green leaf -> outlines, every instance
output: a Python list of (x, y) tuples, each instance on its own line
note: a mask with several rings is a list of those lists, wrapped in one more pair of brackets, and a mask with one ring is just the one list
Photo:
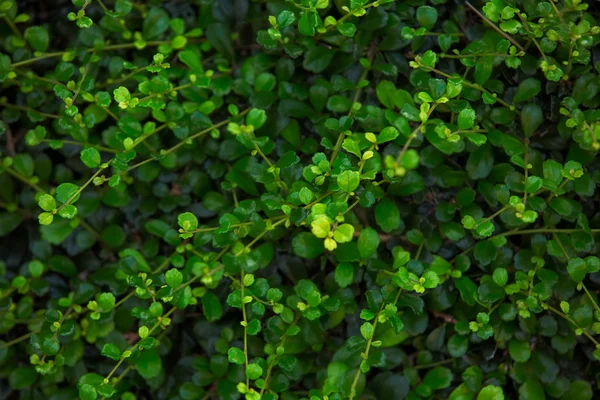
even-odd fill
[(340, 189), (345, 192), (348, 193), (352, 192), (357, 189), (360, 183), (360, 176), (359, 172), (347, 170), (338, 175), (337, 179), (337, 183)]
[(48, 49), (49, 43), (49, 36), (47, 31), (45, 28), (38, 26), (33, 26), (26, 29), (24, 33), (24, 37), (28, 42), (31, 47), (36, 51), (40, 52), (44, 52)]
[(400, 213), (396, 205), (392, 200), (388, 199), (383, 199), (375, 208), (375, 216), (377, 224), (379, 225), (384, 232), (388, 233), (399, 228), (402, 222), (400, 217)]
[(358, 241), (358, 248), (361, 258), (366, 259), (370, 257), (375, 254), (379, 245), (380, 241), (379, 235), (374, 229), (370, 228), (364, 228), (360, 233)]
[(567, 270), (570, 276), (574, 281), (578, 282), (582, 281), (585, 277), (587, 273), (587, 266), (584, 260), (580, 258), (572, 258), (568, 260)]
[(366, 322), (361, 325), (360, 330), (362, 337), (366, 340), (370, 340), (372, 337), (374, 332), (374, 328), (372, 324), (368, 322)]
[(283, 10), (285, 11), (280, 12), (277, 18), (277, 22), (281, 27), (285, 27), (290, 25), (294, 23), (295, 19), (295, 17), (294, 13), (288, 10)]
[(262, 376), (263, 370), (258, 364), (252, 363), (247, 366), (246, 371), (246, 375), (249, 379), (254, 380), (255, 380)]
[(89, 384), (84, 384), (80, 386), (79, 387), (79, 399), (82, 400), (96, 400), (98, 396), (98, 395), (97, 391), (95, 387)]
[(517, 88), (512, 102), (517, 103), (529, 100), (538, 94), (541, 90), (541, 82), (534, 78), (527, 78), (522, 81)]
[(497, 386), (489, 385), (483, 388), (480, 392), (477, 397), (477, 400), (503, 400), (505, 399), (502, 388)]
[(315, 36), (315, 28), (317, 25), (317, 17), (316, 13), (309, 11), (302, 11), (301, 16), (298, 23), (298, 29), (301, 34), (307, 36)]
[(484, 84), (488, 81), (491, 76), (493, 69), (493, 57), (479, 57), (476, 62), (475, 67), (474, 78), (475, 76), (475, 82), (480, 85)]
[(527, 179), (525, 187), (527, 192), (532, 193), (534, 193), (541, 189), (543, 185), (543, 180), (540, 178), (536, 176), (529, 176)]
[(165, 273), (165, 283), (172, 288), (176, 289), (181, 285), (183, 281), (183, 277), (182, 273), (178, 270), (174, 268), (172, 269), (171, 269)]
[(315, 46), (308, 50), (305, 54), (303, 65), (304, 69), (311, 72), (316, 73), (320, 73), (324, 71), (329, 65), (333, 59), (335, 55), (335, 51), (326, 48), (321, 46)]
[(119, 103), (124, 102), (128, 102), (131, 98), (130, 92), (129, 91), (126, 87), (122, 86), (118, 87), (119, 88), (114, 89), (113, 93), (115, 101)]
[(9, 380), (8, 382), (11, 388), (15, 390), (20, 390), (31, 386), (35, 383), (37, 379), (37, 375), (35, 369), (31, 366), (24, 366), (13, 369), (10, 373)]
[(206, 318), (209, 322), (213, 322), (218, 320), (222, 317), (223, 309), (218, 297), (212, 292), (207, 292), (202, 298), (202, 306), (203, 312)]
[(354, 228), (352, 225), (348, 224), (343, 224), (339, 226), (338, 226), (334, 232), (333, 236), (336, 242), (341, 243), (349, 242), (352, 240), (354, 232)]
[(421, 6), (417, 9), (416, 16), (417, 20), (420, 25), (430, 30), (435, 24), (437, 22), (438, 14), (437, 10), (435, 8), (428, 6)]
[(116, 345), (110, 343), (106, 343), (103, 347), (101, 353), (102, 355), (112, 359), (116, 361), (120, 360), (121, 354), (120, 350), (118, 349)]
[(423, 382), (427, 385), (433, 390), (438, 390), (443, 389), (449, 387), (452, 381), (453, 377), (451, 370), (445, 367), (437, 367), (428, 371), (423, 380)]
[(266, 113), (264, 110), (258, 109), (251, 109), (246, 118), (246, 124), (254, 127), (254, 129), (258, 129), (262, 127), (266, 121), (267, 119)]
[(352, 37), (355, 35), (357, 28), (355, 27), (357, 26), (352, 23), (341, 23), (343, 24), (338, 24), (336, 25), (336, 29), (343, 35), (348, 37)]
[(354, 279), (354, 270), (353, 266), (349, 263), (339, 263), (335, 270), (335, 281), (340, 287), (345, 288), (352, 284)]
[(514, 339), (509, 342), (509, 353), (512, 359), (517, 362), (522, 363), (526, 362), (531, 358), (531, 353), (530, 344), (526, 342), (521, 341)]
[(88, 148), (81, 151), (80, 156), (81, 160), (87, 167), (92, 168), (98, 168), (102, 162), (100, 154), (95, 148)]
[(292, 242), (292, 247), (295, 254), (301, 257), (306, 258), (312, 259), (318, 256), (324, 252), (324, 248), (323, 241), (316, 237), (311, 233), (307, 232), (303, 232), (295, 236)]
[(198, 220), (195, 215), (189, 212), (184, 212), (186, 213), (179, 214), (178, 217), (178, 225), (185, 231), (192, 231), (197, 229), (198, 227)]
[(229, 362), (234, 364), (241, 365), (245, 363), (245, 359), (244, 352), (240, 349), (236, 347), (230, 347), (227, 353)]
[(81, 194), (74, 195), (79, 191), (79, 187), (73, 184), (69, 183), (63, 183), (57, 187), (56, 192), (56, 199), (63, 204), (67, 204), (72, 197), (71, 203), (76, 202), (79, 198)]
[(50, 195), (46, 194), (43, 194), (38, 200), (38, 204), (42, 210), (50, 212), (54, 210), (56, 207), (56, 202), (54, 198)]
[(344, 149), (350, 153), (355, 155), (360, 158), (362, 157), (362, 154), (358, 145), (353, 139), (347, 138), (343, 141), (342, 148)]
[(0, 82), (3, 82), (11, 71), (11, 58), (7, 55), (0, 53)]
[(508, 273), (506, 269), (501, 267), (494, 269), (493, 275), (493, 279), (496, 284), (502, 287), (503, 287), (507, 284), (508, 280)]
[(525, 137), (531, 137), (544, 121), (544, 118), (541, 107), (535, 104), (529, 103), (524, 106), (522, 111), (521, 118), (521, 124)]
[(137, 371), (143, 378), (147, 379), (151, 379), (159, 376), (162, 370), (162, 361), (156, 349), (151, 349), (140, 352), (136, 362), (135, 363), (135, 367)]
[(477, 180), (486, 178), (490, 173), (494, 165), (494, 154), (492, 146), (486, 143), (478, 148), (469, 155), (466, 166), (466, 170), (470, 179)]
[(144, 19), (143, 24), (143, 32), (144, 38), (148, 40), (157, 38), (169, 28), (169, 16), (166, 11), (161, 8), (151, 8), (147, 15)]
[(459, 129), (463, 130), (467, 130), (471, 128), (475, 125), (476, 114), (474, 110), (469, 108), (467, 108), (462, 110), (459, 114), (458, 119), (458, 123)]
[(400, 134), (398, 130), (395, 127), (389, 126), (383, 129), (377, 137), (377, 143), (379, 144), (395, 140)]

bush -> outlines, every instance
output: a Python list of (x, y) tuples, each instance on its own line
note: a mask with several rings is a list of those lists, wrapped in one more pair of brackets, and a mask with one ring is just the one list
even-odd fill
[(600, 281), (598, 196), (600, 132), (597, 5), (576, 0), (562, 2), (492, 0), (486, 3), (376, 0), (206, 0), (189, 2), (72, 0), (73, 5), (57, 4), (44, 15), (12, 0), (0, 0), (0, 62), (1, 112), (0, 207), (0, 390), (4, 398), (37, 399), (324, 399), (591, 399), (598, 385), (600, 350), (600, 310), (597, 297)]

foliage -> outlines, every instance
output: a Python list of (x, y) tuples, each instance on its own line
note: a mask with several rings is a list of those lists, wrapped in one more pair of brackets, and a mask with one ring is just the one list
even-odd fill
[(600, 351), (599, 252), (600, 217), (595, 187), (600, 180), (600, 78), (594, 58), (600, 35), (596, 3), (580, 1), (492, 0), (473, 4), (440, 0), (201, 0), (184, 2), (72, 0), (67, 13), (58, 5), (48, 19), (9, 0), (0, 0), (0, 132), (2, 144), (0, 171), (0, 391), (6, 398), (93, 399), (374, 399), (591, 399), (598, 385)]

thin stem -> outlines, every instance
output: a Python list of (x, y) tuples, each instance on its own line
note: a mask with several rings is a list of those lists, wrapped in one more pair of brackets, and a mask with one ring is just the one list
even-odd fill
[[(361, 355), (363, 360), (367, 360), (375, 333), (378, 322), (379, 316), (383, 311), (386, 305), (383, 301), (380, 309), (375, 316), (373, 326), (373, 332), (371, 336), (368, 340), (366, 345), (365, 352)], [(354, 377), (353, 382), (350, 389), (350, 395), (349, 399), (353, 400), (356, 395), (356, 388), (359, 379), (362, 372), (359, 364), (359, 367)], [(402, 292), (402, 288), (400, 287), (392, 304), (396, 304)]]
[[(267, 371), (264, 381), (263, 387), (261, 388), (260, 395), (261, 399), (264, 392), (269, 388), (269, 380), (273, 369), (279, 357), (280, 356), (276, 353), (269, 365)], [(296, 325), (302, 315), (299, 313), (295, 318), (288, 328), (288, 329)], [(287, 339), (287, 329), (282, 338), (278, 347), (283, 347)]]
[[(469, 87), (478, 90), (483, 93), (486, 93), (491, 96), (494, 97), (492, 93), (480, 85), (471, 83), (471, 82), (464, 80), (462, 82), (463, 86)], [(448, 74), (444, 72), (431, 67), (420, 64), (419, 66), (424, 69), (445, 77), (448, 78), (452, 78), (452, 75)], [(505, 107), (509, 109), (519, 115), (522, 113), (512, 105), (506, 102), (499, 97), (495, 97), (496, 101)]]
[(148, 100), (161, 95), (167, 94), (188, 88), (194, 85), (191, 81), (189, 83), (175, 87), (171, 89), (161, 92), (153, 93), (140, 99), (139, 100), (140, 103), (144, 101)]
[[(160, 154), (164, 155), (168, 154), (176, 150), (187, 142), (191, 142), (201, 136), (211, 132), (212, 130), (217, 129), (229, 123), (231, 118), (225, 120), (210, 127), (191, 136), (182, 141), (176, 145), (165, 151)], [(251, 110), (248, 108), (237, 115), (238, 117), (242, 117)]]
[(51, 143), (57, 141), (64, 142), (62, 143), (86, 147), (92, 147), (100, 151), (112, 153), (119, 153), (119, 151), (111, 148), (106, 147), (85, 142), (81, 142), (73, 140), (57, 139), (41, 139), (40, 142), (49, 143)]
[(78, 189), (67, 201), (67, 202), (58, 207), (57, 211), (61, 209), (65, 206), (71, 204), (71, 203), (76, 197), (82, 193), (85, 188), (91, 184), (94, 179), (95, 178), (105, 169), (101, 167), (89, 178), (87, 182)]
[(141, 72), (146, 71), (147, 67), (148, 66), (143, 66), (145, 67), (140, 67), (134, 70), (130, 73), (122, 78), (116, 80), (101, 86), (101, 87), (105, 87), (111, 85), (118, 84), (126, 81)]
[(108, 107), (101, 107), (108, 115), (116, 121), (120, 120), (119, 119)]
[(539, 44), (535, 38), (534, 34), (529, 30), (529, 26), (526, 20), (522, 17), (520, 13), (517, 13), (518, 16), (522, 23), (524, 28), (530, 37), (530, 38), (540, 53), (542, 57), (547, 62), (547, 58), (544, 52)]
[(574, 320), (565, 314), (555, 308), (551, 306), (546, 303), (542, 303), (542, 305), (548, 309), (561, 317), (569, 322), (582, 332), (588, 339), (594, 343), (596, 347), (600, 346), (600, 343), (584, 329), (579, 326)]
[[(600, 312), (600, 308), (583, 282), (582, 280), (581, 282), (579, 282), (584, 290), (585, 293), (590, 301), (593, 305), (596, 310), (596, 311)], [(557, 235), (553, 233), (553, 236), (567, 260), (567, 263), (571, 258), (567, 252), (561, 241)]]
[(582, 287), (584, 290), (587, 296), (593, 305), (596, 310), (596, 311), (600, 313), (600, 308), (585, 285), (581, 282)]
[[(59, 52), (53, 52), (44, 54), (40, 56), (18, 62), (12, 64), (12, 67), (15, 68), (30, 64), (45, 59), (56, 57), (62, 57), (66, 53), (71, 51), (63, 51)], [(90, 53), (94, 53), (102, 51), (115, 50), (137, 48), (135, 43), (124, 43), (126, 44), (111, 45), (105, 46), (101, 49), (91, 48), (86, 49), (86, 52)], [(161, 44), (167, 44), (171, 41), (166, 40), (164, 41), (152, 41), (146, 42), (146, 47), (151, 46), (157, 46)]]
[(288, 221), (288, 217), (286, 216), (282, 219), (272, 225), (271, 229), (266, 229), (263, 231), (254, 239), (246, 246), (239, 252), (234, 256), (238, 257), (240, 256), (246, 252), (257, 242), (265, 235), (279, 225)]
[[(176, 309), (176, 307), (172, 307), (164, 316), (159, 317), (157, 322), (154, 325), (149, 331), (149, 336), (160, 326), (163, 319), (169, 317)], [(103, 381), (108, 382), (120, 366), (127, 358), (122, 356), (118, 362), (115, 366)], [(131, 353), (139, 347), (140, 341), (137, 342), (137, 343), (128, 349)]]
[(30, 332), (15, 339), (0, 345), (0, 350), (7, 348), (26, 340), (32, 336), (33, 334), (37, 333), (37, 331), (35, 332)]
[(448, 36), (459, 37), (466, 36), (462, 33), (455, 33), (437, 32), (426, 32), (421, 35), (426, 36)]
[(60, 116), (55, 114), (45, 113), (38, 111), (29, 107), (23, 106), (7, 103), (1, 103), (0, 105), (5, 107), (22, 111), (31, 112), (36, 113), (42, 116), (49, 118), (57, 119), (61, 118)]
[(39, 192), (46, 193), (41, 187), (36, 184), (31, 182), (25, 177), (11, 168), (9, 167), (5, 167), (4, 170), (19, 180), (33, 188), (35, 190)]
[(427, 364), (415, 366), (414, 368), (417, 370), (427, 369), (443, 365), (451, 363), (455, 360), (453, 359), (447, 359), (445, 360), (444, 360)]
[(137, 139), (129, 150), (132, 150), (140, 144), (142, 143), (148, 138), (168, 127), (168, 124), (164, 124), (158, 128), (155, 129), (147, 134), (143, 135)]
[[(345, 136), (345, 132), (340, 132), (333, 150), (330, 161), (330, 165), (332, 165), (336, 158), (340, 150), (344, 140)], [(357, 89), (350, 107), (349, 116), (352, 115), (353, 110), (354, 106), (358, 101), (362, 90), (362, 87), (357, 88)], [(367, 76), (370, 69), (369, 68), (365, 68), (358, 81), (359, 85)], [(370, 65), (374, 57), (374, 52), (372, 52), (369, 57), (369, 63)], [(343, 18), (339, 20), (342, 21)]]
[(467, 1), (464, 3), (484, 21), (491, 27), (516, 46), (519, 50), (524, 51), (525, 51), (523, 47), (514, 39), (509, 35), (503, 31), (498, 27), (478, 10), (472, 5)]
[(508, 205), (506, 206), (505, 206), (490, 216), (486, 218), (479, 222), (476, 226), (478, 226), (483, 223), (491, 220), (502, 213), (503, 212), (510, 208), (510, 206)]
[(278, 184), (284, 191), (286, 194), (289, 190), (287, 184), (282, 180), (277, 171), (276, 168), (260, 148), (257, 143), (254, 143), (255, 150), (256, 150), (259, 155), (263, 158), (268, 165), (272, 173)]
[(511, 56), (509, 54), (495, 53), (484, 53), (462, 54), (446, 54), (442, 53), (437, 55), (441, 58), (445, 58), (456, 59), (468, 58), (487, 57), (485, 56), (494, 57), (507, 57)]
[(241, 272), (241, 305), (243, 317), (243, 321), (242, 323), (244, 335), (243, 340), (245, 364), (246, 386), (249, 387), (248, 367), (249, 365), (248, 349), (247, 328), (248, 323), (247, 321), (247, 317), (244, 299), (245, 295), (244, 294), (245, 289), (244, 278), (244, 268), (242, 265)]
[(4, 18), (7, 24), (15, 34), (16, 35), (22, 40), (24, 40), (24, 38), (22, 34), (18, 28), (11, 19), (9, 19), (6, 15)]
[[(343, 16), (338, 20), (337, 20), (336, 24), (327, 26), (325, 29), (326, 29), (325, 33), (339, 25), (343, 23), (348, 19), (354, 16), (356, 12), (357, 12), (364, 9), (365, 10), (374, 6), (375, 6), (375, 2), (368, 4), (361, 8), (354, 10)], [(319, 34), (314, 37), (318, 40), (321, 37), (323, 33), (319, 33)]]
[(81, 90), (81, 88), (86, 77), (88, 73), (91, 63), (88, 63), (85, 68), (81, 78), (79, 82), (76, 90), (72, 99), (73, 104), (74, 104)]
[(411, 143), (417, 136), (418, 132), (426, 125), (431, 115), (434, 111), (438, 104), (433, 104), (427, 114), (427, 118), (418, 125), (412, 132), (409, 136), (407, 140), (397, 157), (397, 162), (399, 163), (401, 162)]
[[(525, 148), (524, 157), (523, 156), (524, 164), (524, 185), (528, 184), (527, 183), (529, 170), (528, 163), (529, 141), (526, 137), (524, 141)], [(526, 205), (527, 201), (527, 197), (528, 193), (525, 187), (523, 199), (523, 204)]]

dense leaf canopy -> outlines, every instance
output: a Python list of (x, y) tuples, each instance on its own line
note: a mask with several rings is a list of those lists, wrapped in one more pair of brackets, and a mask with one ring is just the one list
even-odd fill
[(15, 399), (226, 399), (273, 400), (412, 399), (493, 400), (593, 399), (600, 377), (600, 245), (600, 220), (597, 185), (600, 181), (599, 6), (592, 0), (476, 0), (205, 0), (183, 1), (78, 0), (34, 3), (0, 0), (0, 379), (0, 397)]

